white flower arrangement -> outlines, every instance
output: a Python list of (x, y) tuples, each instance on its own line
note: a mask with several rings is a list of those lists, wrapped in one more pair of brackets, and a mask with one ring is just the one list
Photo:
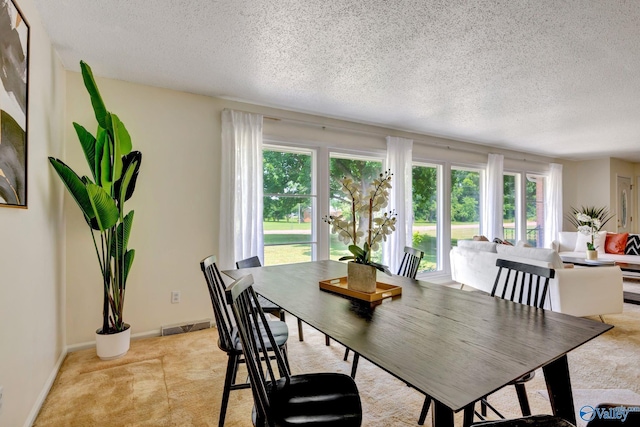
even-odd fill
[[(395, 231), (396, 215), (394, 211), (382, 211), (388, 205), (389, 193), (391, 186), (392, 173), (388, 169), (371, 182), (367, 190), (363, 193), (360, 183), (355, 182), (351, 177), (343, 177), (340, 181), (343, 191), (351, 201), (351, 216), (347, 220), (341, 215), (327, 215), (322, 219), (332, 227), (331, 232), (338, 235), (339, 240), (348, 245), (348, 249), (353, 255), (343, 257), (339, 260), (352, 260), (356, 263), (370, 265), (387, 274), (391, 274), (387, 266), (371, 261), (371, 254), (380, 248), (380, 244), (391, 234)], [(365, 228), (361, 221), (368, 221)], [(364, 238), (364, 243), (361, 248), (359, 244)]]
[(591, 251), (598, 249), (594, 245), (594, 237), (598, 232), (602, 225), (600, 218), (593, 218), (587, 214), (581, 213), (576, 213), (576, 217), (578, 224), (578, 231), (583, 234), (591, 237), (591, 242), (587, 242), (587, 250)]

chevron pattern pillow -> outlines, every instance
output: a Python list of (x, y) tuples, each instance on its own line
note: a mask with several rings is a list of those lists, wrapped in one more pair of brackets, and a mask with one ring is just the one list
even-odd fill
[(640, 235), (634, 235), (630, 234), (628, 237), (627, 243), (625, 249), (624, 254), (629, 255), (640, 255)]

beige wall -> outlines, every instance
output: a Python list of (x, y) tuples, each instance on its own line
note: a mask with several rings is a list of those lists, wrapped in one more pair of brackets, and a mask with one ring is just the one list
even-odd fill
[(0, 208), (0, 359), (0, 386), (4, 387), (0, 423), (0, 427), (13, 427), (25, 425), (36, 415), (32, 411), (37, 408), (55, 374), (59, 360), (64, 351), (64, 225), (62, 213), (62, 190), (47, 161), (47, 155), (63, 156), (64, 71), (39, 20), (39, 16), (31, 0), (20, 0), (19, 5), (30, 27), (30, 72), (28, 110), (28, 209)]

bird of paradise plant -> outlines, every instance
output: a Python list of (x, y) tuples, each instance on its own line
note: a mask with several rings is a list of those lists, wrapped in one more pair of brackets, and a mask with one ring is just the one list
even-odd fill
[(103, 300), (103, 323), (99, 334), (111, 334), (126, 330), (129, 326), (123, 321), (123, 313), (127, 278), (134, 260), (135, 250), (127, 248), (134, 217), (134, 210), (125, 213), (125, 203), (133, 194), (141, 163), (141, 152), (132, 150), (131, 138), (125, 126), (116, 115), (107, 110), (94, 79), (91, 68), (82, 60), (80, 64), (84, 84), (89, 94), (98, 126), (95, 136), (77, 123), (73, 123), (77, 135), (92, 175), (81, 177), (62, 161), (49, 156), (49, 161), (82, 212), (91, 233), (102, 276)]

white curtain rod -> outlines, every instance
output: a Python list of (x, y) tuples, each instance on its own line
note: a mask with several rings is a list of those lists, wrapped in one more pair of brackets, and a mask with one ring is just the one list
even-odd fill
[[(404, 136), (396, 135), (387, 132), (359, 129), (349, 127), (325, 124), (304, 120), (281, 117), (270, 115), (263, 115), (263, 119), (275, 121), (294, 123), (325, 129), (330, 129), (375, 136), (386, 138), (388, 136), (397, 136), (405, 138)], [(414, 143), (426, 146), (443, 149), (485, 155), (492, 154), (491, 149), (496, 149), (495, 147), (485, 146), (489, 151), (477, 150), (471, 148), (453, 147), (451, 145), (432, 142), (420, 139), (408, 138), (413, 139)], [(553, 163), (529, 159), (525, 157), (516, 157), (504, 155), (505, 159), (541, 164), (548, 164)], [(360, 124), (366, 126), (382, 127), (377, 125), (367, 124)], [(413, 133), (408, 131), (402, 131), (395, 129), (388, 129), (402, 132)], [(470, 142), (458, 141), (468, 144), (474, 144)], [(446, 138), (433, 135), (434, 137), (446, 139)], [(261, 114), (255, 113), (245, 112), (251, 114)], [(493, 153), (497, 155), (502, 153)]]

